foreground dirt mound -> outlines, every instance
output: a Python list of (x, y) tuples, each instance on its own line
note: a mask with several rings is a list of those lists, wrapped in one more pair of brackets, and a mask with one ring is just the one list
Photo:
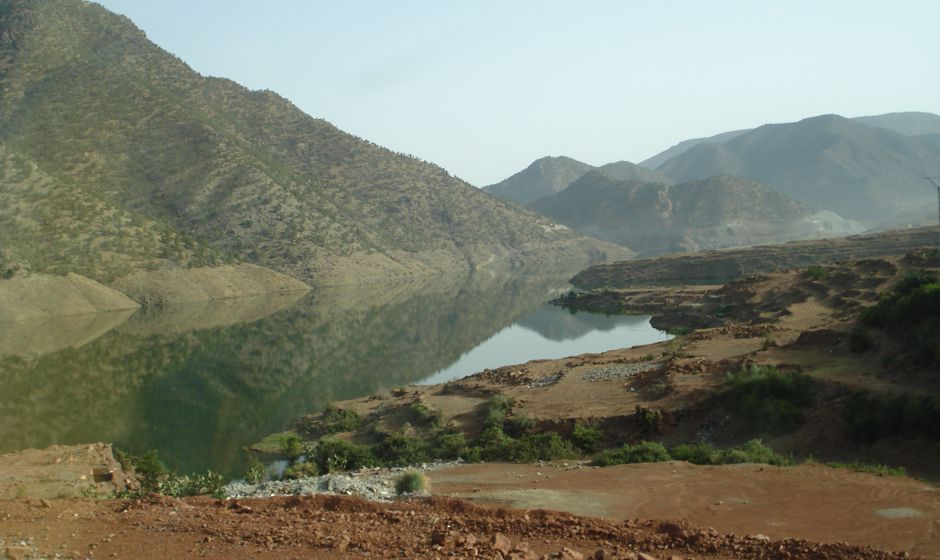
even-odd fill
[(279, 558), (474, 558), (622, 558), (626, 559), (747, 558), (899, 558), (903, 555), (841, 544), (815, 544), (800, 540), (772, 541), (764, 536), (737, 537), (673, 521), (613, 522), (542, 510), (485, 509), (462, 501), (437, 498), (384, 505), (339, 495), (221, 502), (208, 499), (178, 500), (160, 497), (134, 501), (65, 500), (50, 502), (23, 500), (0, 502), (0, 536), (6, 544), (8, 556), (24, 558), (58, 554), (72, 558)]

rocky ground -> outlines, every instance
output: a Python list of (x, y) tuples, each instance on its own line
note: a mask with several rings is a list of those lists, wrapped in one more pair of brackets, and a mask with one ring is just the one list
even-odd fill
[(537, 509), (528, 511), (476, 506), (465, 501), (442, 498), (399, 501), (387, 505), (344, 496), (312, 496), (302, 497), (218, 501), (206, 498), (180, 500), (160, 497), (129, 501), (62, 500), (46, 501), (23, 499), (3, 502), (0, 511), (0, 532), (8, 559), (57, 558), (246, 558), (269, 559), (319, 558), (502, 558), (627, 559), (846, 558), (902, 558), (906, 555), (845, 544), (816, 544), (798, 539), (774, 540), (764, 535), (738, 536), (722, 534), (712, 528), (699, 528), (682, 521), (611, 521)]

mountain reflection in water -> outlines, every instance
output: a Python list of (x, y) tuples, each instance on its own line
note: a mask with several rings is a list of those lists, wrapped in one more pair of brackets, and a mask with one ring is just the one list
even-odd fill
[[(138, 454), (153, 447), (171, 467), (187, 473), (211, 468), (229, 475), (239, 475), (246, 467), (243, 448), (270, 433), (288, 428), (301, 414), (321, 410), (330, 401), (353, 398), (422, 380), (448, 367), (508, 326), (543, 333), (546, 340), (560, 340), (604, 329), (610, 319), (544, 307), (546, 301), (568, 287), (565, 278), (498, 278), (479, 275), (458, 281), (320, 290), (309, 294), (211, 302), (157, 312), (61, 319), (62, 328), (0, 322), (0, 339), (16, 333), (17, 343), (0, 346), (0, 453), (30, 447), (98, 441), (111, 442)], [(523, 360), (508, 357), (500, 365), (541, 357), (531, 354)]]

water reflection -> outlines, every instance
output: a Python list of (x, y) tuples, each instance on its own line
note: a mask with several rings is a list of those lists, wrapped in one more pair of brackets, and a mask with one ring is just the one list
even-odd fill
[(545, 305), (523, 319), (500, 331), (481, 344), (465, 354), (456, 362), (421, 382), (431, 384), (446, 382), (485, 369), (537, 359), (555, 359), (585, 353), (601, 352), (616, 348), (635, 346), (659, 342), (669, 338), (667, 334), (654, 329), (649, 325), (650, 316), (607, 316), (589, 313), (573, 314), (556, 306)]
[(59, 340), (53, 328), (17, 331), (15, 343), (6, 330), (0, 334), (0, 395), (0, 452), (59, 443), (110, 441), (136, 452), (154, 448), (174, 467), (188, 472), (210, 468), (232, 474), (243, 472), (243, 447), (291, 424), (300, 414), (321, 409), (328, 401), (356, 397), (399, 385), (417, 382), (447, 367), (499, 331), (517, 321), (552, 338), (591, 329), (589, 314), (564, 319), (563, 324), (539, 311), (547, 299), (566, 287), (565, 277), (510, 279), (478, 276), (460, 281), (319, 291), (302, 296), (232, 300), (125, 317), (86, 316), (86, 328), (63, 321)]

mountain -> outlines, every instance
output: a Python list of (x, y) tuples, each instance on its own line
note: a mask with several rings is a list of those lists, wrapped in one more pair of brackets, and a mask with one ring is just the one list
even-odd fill
[(591, 170), (593, 166), (565, 156), (549, 157), (539, 158), (523, 170), (498, 183), (484, 187), (482, 190), (494, 196), (524, 204), (528, 204), (539, 198), (559, 191), (565, 188), (572, 182)]
[(743, 129), (741, 130), (731, 131), (718, 134), (708, 137), (689, 139), (682, 141), (675, 145), (641, 162), (640, 165), (650, 169), (657, 169), (664, 163), (673, 157), (687, 151), (696, 145), (704, 143), (715, 144), (724, 142), (750, 131), (752, 129)]
[(0, 189), (1, 269), (59, 273), (76, 272), (104, 282), (140, 270), (246, 262), (268, 267), (314, 284), (337, 284), (501, 266), (541, 264), (567, 259), (601, 258), (617, 248), (578, 236), (525, 209), (497, 200), (434, 165), (389, 150), (343, 132), (324, 120), (312, 118), (271, 91), (251, 91), (226, 79), (204, 77), (152, 43), (130, 21), (95, 4), (76, 0), (0, 0)]
[(861, 229), (834, 216), (815, 214), (810, 208), (754, 181), (727, 176), (721, 176), (675, 185), (616, 180), (598, 171), (592, 171), (559, 193), (542, 199), (531, 205), (534, 209), (578, 231), (627, 246), (644, 256), (675, 252), (682, 252), (855, 233)]
[(940, 133), (940, 115), (923, 112), (897, 112), (880, 115), (856, 117), (851, 120), (870, 126), (891, 130), (909, 136)]
[[(880, 115), (857, 117), (850, 119), (869, 126), (891, 130), (906, 135), (913, 136), (940, 133), (940, 116), (931, 113), (921, 112), (899, 112)], [(722, 133), (712, 136), (685, 140), (641, 162), (640, 165), (652, 169), (657, 169), (667, 161), (699, 144), (706, 143), (716, 144), (726, 142), (754, 129), (742, 129)]]
[(588, 164), (563, 156), (558, 157), (546, 157), (535, 161), (529, 167), (498, 183), (483, 188), (483, 190), (495, 196), (531, 206), (535, 201), (560, 191), (587, 173), (595, 169), (617, 180), (635, 180), (647, 182), (670, 182), (665, 175), (627, 161), (612, 162), (596, 168)]
[(806, 203), (819, 210), (833, 211), (845, 217), (871, 224), (902, 211), (932, 202), (934, 194), (923, 177), (940, 173), (940, 154), (930, 142), (920, 138), (866, 125), (833, 114), (809, 118), (795, 123), (765, 125), (719, 144), (699, 144), (663, 164), (658, 170), (677, 183), (719, 175), (732, 175), (756, 180), (779, 192)]
[(626, 161), (620, 161), (607, 164), (596, 168), (597, 171), (617, 180), (624, 181), (658, 182), (663, 183), (670, 183), (669, 178), (660, 173), (642, 166)]

